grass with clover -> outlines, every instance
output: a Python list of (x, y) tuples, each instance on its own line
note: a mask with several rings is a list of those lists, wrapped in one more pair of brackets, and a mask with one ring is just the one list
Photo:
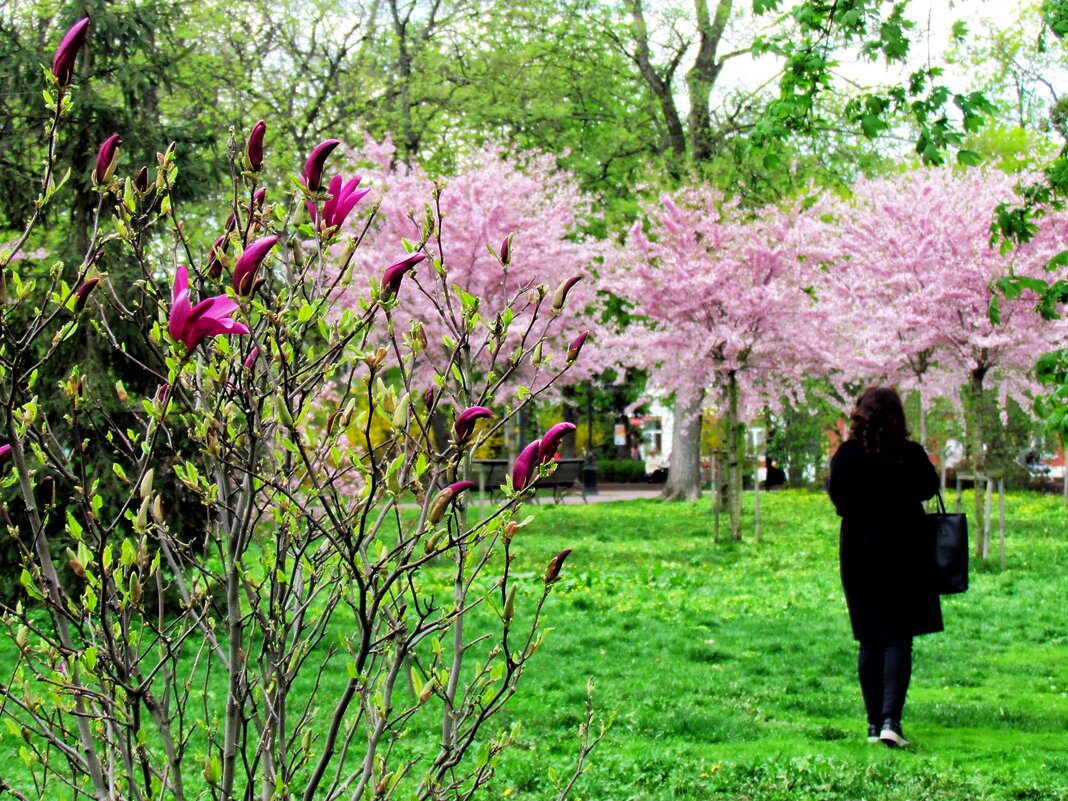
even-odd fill
[(550, 767), (559, 773), (575, 750), (587, 676), (595, 679), (597, 712), (616, 719), (576, 789), (586, 799), (681, 799), (766, 801), (818, 799), (1035, 799), (1068, 800), (1068, 623), (1068, 514), (1057, 497), (1013, 493), (1007, 500), (1007, 568), (973, 563), (971, 591), (943, 601), (946, 633), (917, 639), (914, 674), (904, 724), (916, 747), (904, 752), (868, 744), (855, 672), (855, 646), (850, 635), (837, 573), (837, 520), (822, 493), (791, 491), (761, 495), (762, 542), (713, 543), (707, 503), (683, 505), (646, 501), (579, 507), (541, 507), (522, 544), (533, 563), (566, 546), (575, 549), (551, 603), (549, 637), (511, 713), (522, 725), (517, 747), (504, 757), (496, 779), (496, 793), (524, 800), (551, 796)]
[[(1068, 593), (1068, 514), (1056, 497), (1012, 493), (1008, 499), (1008, 564), (1003, 573), (994, 564), (973, 566), (971, 591), (943, 601), (947, 632), (917, 640), (916, 665), (904, 723), (916, 747), (903, 753), (868, 744), (854, 671), (855, 655), (837, 577), (837, 520), (821, 493), (791, 491), (761, 495), (762, 542), (714, 543), (707, 501), (693, 504), (630, 501), (608, 504), (529, 507), (535, 520), (516, 536), (514, 569), (528, 584), (516, 603), (518, 617), (535, 594), (547, 559), (564, 548), (575, 549), (547, 606), (549, 632), (504, 720), (496, 721), (492, 732), (518, 723), (516, 742), (502, 757), (486, 798), (555, 799), (554, 779), (565, 779), (574, 763), (588, 679), (593, 677), (597, 715), (615, 720), (573, 791), (572, 798), (727, 801), (926, 799), (932, 801), (1025, 799), (1068, 800), (1065, 734), (1068, 729), (1068, 629), (1063, 616)], [(4, 779), (18, 780), (17, 741), (0, 739)], [(435, 727), (428, 717), (425, 738), (418, 735), (409, 746), (428, 755), (434, 751)], [(1, 644), (0, 669), (9, 670), (10, 645)]]

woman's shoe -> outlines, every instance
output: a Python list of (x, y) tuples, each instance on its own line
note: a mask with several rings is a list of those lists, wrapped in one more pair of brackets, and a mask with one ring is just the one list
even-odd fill
[(879, 737), (880, 741), (889, 747), (906, 747), (910, 744), (908, 739), (904, 735), (900, 723), (892, 718), (885, 718)]
[(869, 723), (868, 728), (867, 741), (870, 743), (876, 743), (880, 742), (880, 727), (875, 724)]

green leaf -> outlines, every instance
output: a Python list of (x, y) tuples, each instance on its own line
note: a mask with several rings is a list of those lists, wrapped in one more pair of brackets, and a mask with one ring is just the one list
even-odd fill
[(977, 152), (965, 149), (960, 149), (957, 154), (957, 159), (958, 163), (964, 166), (980, 166), (983, 162), (983, 156)]

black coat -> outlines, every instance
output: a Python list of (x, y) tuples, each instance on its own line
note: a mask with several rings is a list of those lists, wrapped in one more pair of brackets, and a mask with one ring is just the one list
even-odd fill
[(859, 442), (849, 439), (838, 448), (831, 461), (828, 491), (838, 513), (842, 518), (840, 533), (840, 570), (854, 637), (861, 642), (885, 642), (943, 630), (939, 596), (933, 584), (933, 564), (930, 541), (924, 536), (922, 502), (936, 495), (940, 480), (923, 447), (911, 441), (890, 456), (877, 456), (866, 453)]

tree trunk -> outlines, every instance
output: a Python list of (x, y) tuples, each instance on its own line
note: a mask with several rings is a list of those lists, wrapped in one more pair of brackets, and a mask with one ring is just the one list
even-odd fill
[(736, 373), (731, 371), (728, 378), (728, 415), (727, 428), (728, 508), (731, 530), (731, 540), (741, 541), (741, 522), (745, 448), (744, 443), (745, 428), (738, 418), (738, 383)]
[(971, 375), (966, 406), (966, 423), (972, 455), (972, 470), (974, 478), (974, 505), (975, 557), (982, 558), (983, 548), (982, 538), (984, 515), (984, 500), (981, 479), (985, 474), (985, 462), (983, 420), (984, 415), (983, 392), (984, 370), (975, 370)]
[(925, 449), (928, 447), (927, 440), (928, 434), (927, 427), (927, 418), (922, 387), (918, 389), (919, 412), (918, 414), (919, 424), (919, 442)]
[(695, 8), (699, 37), (699, 43), (694, 62), (686, 77), (690, 106), (688, 122), (691, 160), (695, 165), (709, 161), (714, 154), (714, 138), (711, 126), (710, 99), (711, 93), (722, 67), (722, 62), (716, 62), (717, 50), (731, 12), (733, 0), (718, 0), (714, 18), (710, 16), (707, 0), (695, 0)]
[(676, 158), (673, 164), (673, 172), (686, 155), (686, 137), (684, 127), (678, 109), (672, 87), (672, 81), (682, 53), (676, 53), (663, 73), (658, 72), (651, 59), (648, 29), (645, 18), (642, 0), (630, 0), (629, 6), (633, 23), (633, 33), (635, 41), (635, 51), (631, 56), (638, 67), (640, 74), (649, 87), (660, 106), (667, 132), (667, 147)]
[(674, 407), (674, 422), (670, 455), (668, 478), (660, 497), (666, 500), (683, 500), (692, 501), (700, 498), (700, 446), (702, 419), (701, 413), (704, 397), (703, 391), (698, 391), (692, 394), (680, 392), (677, 396)]

